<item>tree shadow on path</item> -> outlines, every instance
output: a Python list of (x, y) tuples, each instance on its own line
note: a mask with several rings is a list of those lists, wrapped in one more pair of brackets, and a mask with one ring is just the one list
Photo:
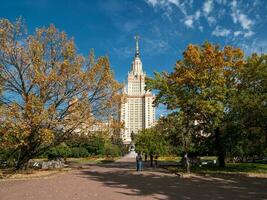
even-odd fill
[(118, 193), (131, 197), (151, 197), (151, 199), (168, 199), (172, 200), (183, 199), (247, 199), (261, 199), (259, 200), (267, 199), (267, 179), (265, 178), (248, 177), (243, 175), (235, 176), (228, 175), (200, 176), (196, 176), (188, 178), (181, 178), (175, 175), (158, 171), (152, 171), (148, 170), (140, 172), (135, 172), (135, 163), (131, 162), (115, 162), (117, 163), (102, 165), (92, 166), (88, 169), (80, 171), (77, 175), (96, 181), (103, 183), (107, 187), (116, 188)]

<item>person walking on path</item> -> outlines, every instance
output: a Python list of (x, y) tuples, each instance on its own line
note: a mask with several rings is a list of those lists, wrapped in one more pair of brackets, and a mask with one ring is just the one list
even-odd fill
[(136, 156), (136, 159), (137, 171), (142, 171), (142, 158), (141, 153), (137, 153), (139, 154)]

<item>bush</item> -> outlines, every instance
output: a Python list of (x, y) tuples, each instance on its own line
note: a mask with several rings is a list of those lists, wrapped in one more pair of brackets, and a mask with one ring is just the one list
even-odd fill
[(87, 149), (88, 152), (93, 155), (103, 155), (105, 151), (105, 139), (101, 137), (97, 136), (93, 136), (88, 143), (83, 144), (82, 146)]
[(72, 150), (72, 157), (78, 158), (81, 157), (88, 157), (89, 155), (89, 154), (86, 148), (82, 147), (74, 147), (70, 150)]
[(105, 154), (106, 156), (117, 157), (121, 155), (121, 151), (119, 147), (116, 145), (110, 144), (106, 144), (105, 147)]
[(64, 143), (61, 144), (55, 147), (50, 148), (46, 153), (47, 157), (48, 157), (48, 159), (60, 158), (64, 158), (69, 157), (72, 153), (71, 149)]

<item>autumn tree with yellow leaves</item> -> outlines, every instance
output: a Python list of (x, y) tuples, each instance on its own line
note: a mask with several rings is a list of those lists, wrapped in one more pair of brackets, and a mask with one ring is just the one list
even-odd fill
[[(169, 73), (155, 73), (155, 77), (147, 80), (147, 89), (154, 89), (159, 91), (156, 97), (156, 104), (162, 103), (166, 105), (169, 110), (178, 111), (183, 114), (183, 120), (184, 130), (188, 132), (187, 136), (190, 134), (207, 134), (207, 136), (214, 136), (216, 143), (216, 145), (220, 166), (225, 166), (224, 157), (224, 150), (221, 141), (221, 137), (220, 130), (221, 124), (224, 120), (227, 110), (231, 93), (235, 90), (238, 83), (237, 75), (239, 70), (243, 67), (244, 63), (243, 53), (241, 49), (228, 46), (226, 46), (222, 49), (218, 46), (206, 42), (201, 46), (190, 44), (183, 54), (183, 59), (176, 62), (173, 72)], [(198, 127), (193, 129), (201, 130), (203, 131), (193, 132), (191, 128), (192, 124)]]
[(109, 61), (107, 57), (102, 57), (95, 59), (92, 52), (88, 59), (77, 53), (75, 44), (73, 39), (69, 39), (65, 33), (59, 31), (53, 24), (46, 28), (37, 28), (34, 34), (28, 34), (22, 19), (18, 19), (15, 24), (5, 19), (0, 19), (0, 79), (2, 91), (0, 95), (0, 103), (1, 107), (0, 118), (0, 146), (17, 154), (17, 168), (24, 168), (30, 159), (45, 151), (48, 147), (63, 141), (74, 133), (80, 127), (93, 125), (95, 119), (107, 119), (117, 110), (120, 99), (119, 91), (122, 87), (115, 79), (110, 67)]

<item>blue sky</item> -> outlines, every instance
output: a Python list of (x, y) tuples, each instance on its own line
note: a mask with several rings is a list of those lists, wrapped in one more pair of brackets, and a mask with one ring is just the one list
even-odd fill
[(37, 27), (47, 26), (52, 23), (58, 28), (67, 32), (70, 37), (74, 37), (78, 50), (82, 54), (87, 55), (92, 47), (95, 51), (96, 55), (107, 55), (110, 59), (117, 80), (121, 81), (125, 80), (134, 55), (134, 35), (140, 35), (140, 50), (144, 69), (148, 75), (152, 75), (153, 71), (170, 71), (174, 65), (175, 61), (181, 57), (183, 51), (189, 43), (198, 44), (202, 44), (205, 40), (222, 45), (228, 44), (240, 47), (244, 49), (247, 55), (253, 52), (267, 52), (267, 0), (250, 0), (246, 1), (242, 0), (206, 0), (190, 0), (186, 1), (178, 0), (104, 0), (100, 1), (84, 0), (1, 0), (0, 13), (0, 17), (14, 21), (17, 17), (22, 16), (25, 20), (29, 30), (31, 33)]

